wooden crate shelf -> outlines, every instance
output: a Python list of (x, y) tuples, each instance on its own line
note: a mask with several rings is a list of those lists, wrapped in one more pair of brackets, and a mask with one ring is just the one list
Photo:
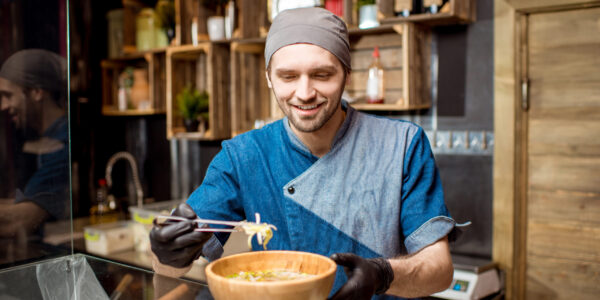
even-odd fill
[[(429, 49), (430, 35), (428, 28), (410, 23), (404, 23), (393, 25), (386, 25), (376, 29), (360, 30), (351, 31), (350, 38), (352, 62), (352, 69), (350, 84), (345, 88), (350, 97), (356, 99), (352, 106), (360, 110), (387, 110), (396, 111), (428, 108), (431, 104), (430, 97)], [(372, 60), (372, 52), (375, 46), (379, 47), (381, 62), (385, 73), (384, 84), (385, 88), (384, 105), (365, 103), (366, 84), (368, 75), (368, 68)]]
[(380, 20), (380, 24), (390, 24), (410, 22), (417, 23), (424, 25), (433, 26), (471, 23), (475, 21), (476, 17), (476, 5), (474, 0), (450, 0), (442, 7), (438, 13), (434, 14), (428, 13), (414, 14), (407, 17), (399, 16), (395, 16), (393, 10), (394, 6), (393, 4), (394, 0), (379, 0), (379, 11), (381, 16), (383, 16)]
[(254, 128), (255, 121), (260, 120), (266, 121), (272, 118), (270, 92), (268, 88), (265, 75), (264, 42), (245, 42), (241, 41), (231, 43), (231, 116), (232, 136), (237, 135), (250, 130)]
[[(187, 46), (169, 47), (166, 54), (167, 58), (166, 68), (167, 72), (167, 138), (185, 138), (203, 140), (216, 140), (229, 138), (231, 134), (231, 126), (229, 100), (229, 68), (230, 52), (228, 43), (214, 43), (206, 42), (195, 46)], [(209, 116), (208, 129), (203, 133), (186, 133), (176, 102), (176, 96), (187, 85), (200, 91), (205, 90), (209, 93)]]
[[(102, 114), (115, 116), (122, 115), (135, 115), (164, 114), (166, 110), (165, 107), (165, 84), (166, 80), (165, 71), (166, 64), (165, 59), (165, 49), (155, 49), (155, 50), (143, 52), (138, 52), (119, 58), (103, 60), (101, 63), (102, 75)], [(121, 112), (118, 108), (118, 102), (119, 76), (127, 67), (142, 68), (147, 71), (148, 91), (150, 105), (149, 107), (137, 109), (128, 109)]]
[[(209, 16), (217, 15), (215, 8), (202, 6), (202, 0), (175, 0), (176, 12), (176, 45), (188, 45), (192, 44), (192, 24), (197, 25), (197, 37), (199, 42), (204, 42), (209, 40), (208, 32), (206, 23)], [(265, 37), (268, 31), (270, 24), (267, 14), (267, 0), (235, 0), (234, 28), (232, 38), (243, 39)], [(225, 12), (223, 11), (219, 13), (224, 16)]]
[[(175, 42), (166, 48), (140, 52), (135, 51), (135, 15), (145, 6), (140, 0), (123, 0), (125, 24), (124, 54), (121, 58), (102, 61), (103, 83), (103, 97), (102, 114), (109, 116), (140, 116), (167, 113), (167, 137), (203, 140), (215, 140), (228, 138), (252, 129), (256, 120), (279, 119), (282, 115), (266, 83), (263, 52), (266, 34), (270, 25), (267, 6), (268, 0), (235, 0), (235, 29), (230, 40), (208, 41), (206, 19), (217, 11), (203, 6), (201, 0), (175, 0)], [(430, 105), (430, 71), (429, 52), (431, 32), (430, 25), (466, 23), (475, 20), (475, 0), (450, 0), (438, 14), (417, 14), (405, 18), (394, 16), (394, 0), (378, 0), (380, 24), (377, 28), (357, 29), (357, 17), (356, 0), (343, 0), (343, 16), (349, 29), (353, 67), (351, 82), (345, 89), (355, 100), (351, 105), (357, 109), (367, 111), (398, 111), (427, 109)], [(126, 66), (145, 67), (148, 71), (152, 107), (144, 110), (117, 111), (118, 76)], [(187, 84), (210, 94), (208, 131), (201, 133), (186, 133), (175, 102), (176, 96)], [(386, 94), (384, 104), (366, 104), (364, 99), (367, 70), (374, 46), (380, 47), (381, 58), (386, 74)], [(192, 22), (196, 22), (199, 45), (192, 45)]]

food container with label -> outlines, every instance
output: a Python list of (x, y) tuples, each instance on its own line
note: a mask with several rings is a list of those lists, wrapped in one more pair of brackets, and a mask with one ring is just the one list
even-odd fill
[(173, 209), (175, 209), (184, 200), (173, 200), (169, 201), (166, 201), (149, 204), (144, 205), (140, 208), (131, 205), (128, 209), (130, 213), (130, 217), (132, 221), (133, 239), (134, 246), (136, 251), (144, 252), (150, 249), (149, 233), (152, 227), (153, 221), (158, 214), (169, 215)]
[(89, 226), (84, 227), (84, 235), (86, 251), (93, 254), (103, 255), (107, 255), (118, 252), (133, 249), (134, 243), (132, 224), (130, 221), (118, 221), (120, 222), (107, 223)]

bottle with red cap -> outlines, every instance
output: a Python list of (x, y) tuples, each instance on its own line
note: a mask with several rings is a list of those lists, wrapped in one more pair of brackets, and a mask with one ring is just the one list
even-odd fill
[(108, 198), (108, 190), (106, 180), (103, 178), (98, 180), (98, 187), (96, 191), (96, 196), (95, 203), (90, 209), (90, 223), (92, 224), (109, 223), (117, 221), (118, 215), (114, 207), (111, 207)]
[(368, 103), (384, 103), (384, 71), (381, 65), (380, 60), (380, 56), (379, 52), (378, 47), (375, 47), (372, 56), (373, 60), (369, 67), (368, 72), (368, 76), (366, 90), (366, 97)]

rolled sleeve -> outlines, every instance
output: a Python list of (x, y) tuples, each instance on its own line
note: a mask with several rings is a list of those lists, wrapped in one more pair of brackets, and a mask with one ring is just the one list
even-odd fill
[(414, 253), (448, 235), (455, 227), (455, 221), (451, 218), (444, 201), (444, 196), (440, 176), (428, 141), (423, 130), (419, 128), (407, 150), (404, 162), (402, 196), (401, 220), (402, 232), (405, 238), (404, 243), (408, 253)]
[(417, 252), (425, 247), (434, 243), (438, 240), (449, 234), (454, 229), (456, 224), (454, 220), (451, 218), (443, 216), (439, 216), (430, 219), (422, 225), (405, 239), (405, 244), (408, 253), (412, 254)]

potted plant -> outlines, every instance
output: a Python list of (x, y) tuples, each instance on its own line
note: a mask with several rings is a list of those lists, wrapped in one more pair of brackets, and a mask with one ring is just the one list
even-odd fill
[(155, 7), (155, 11), (157, 15), (158, 26), (165, 31), (168, 40), (168, 44), (170, 45), (175, 35), (175, 5), (173, 0), (158, 0), (158, 1)]
[(208, 113), (209, 107), (209, 94), (205, 91), (201, 92), (188, 86), (186, 86), (176, 97), (178, 107), (182, 117), (183, 117), (186, 131), (191, 132), (198, 131), (199, 125), (201, 125), (202, 131), (207, 127), (209, 119)]

